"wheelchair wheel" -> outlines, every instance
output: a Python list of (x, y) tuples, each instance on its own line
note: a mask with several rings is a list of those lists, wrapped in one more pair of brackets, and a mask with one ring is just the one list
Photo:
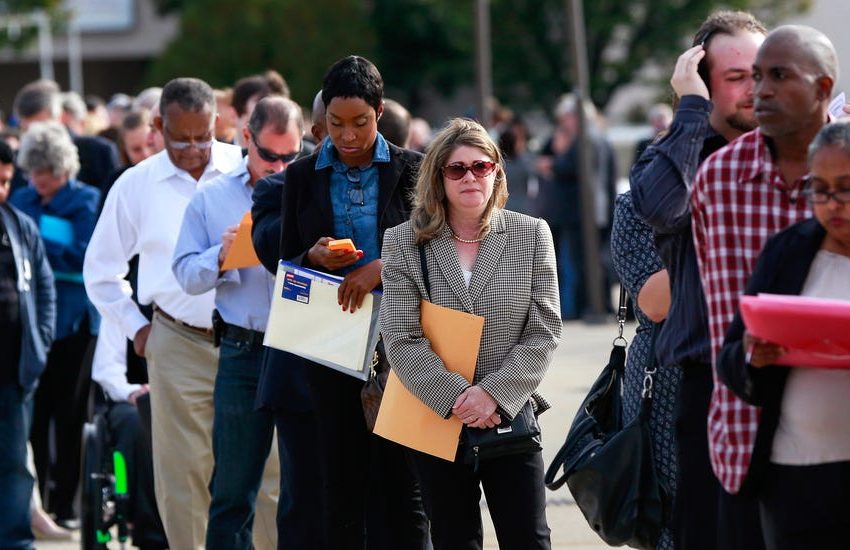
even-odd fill
[(101, 540), (103, 531), (104, 515), (106, 503), (107, 475), (106, 466), (107, 436), (105, 419), (100, 415), (96, 415), (92, 422), (85, 424), (83, 428), (81, 481), (82, 485), (81, 498), (82, 509), (81, 536), (81, 546), (83, 550), (101, 550), (106, 549), (105, 541)]

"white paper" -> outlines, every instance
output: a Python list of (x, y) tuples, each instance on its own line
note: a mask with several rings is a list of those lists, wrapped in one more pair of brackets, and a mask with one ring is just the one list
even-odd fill
[[(281, 261), (278, 268), (264, 345), (294, 354), (361, 379), (365, 380), (369, 377), (372, 355), (378, 336), (378, 316), (380, 304), (380, 295), (375, 293), (366, 294), (361, 308), (355, 312), (343, 311), (337, 300), (337, 292), (342, 279)], [(288, 271), (310, 279), (309, 303), (283, 298), (284, 277)]]
[(841, 118), (849, 115), (844, 112), (843, 108), (846, 103), (845, 93), (841, 92), (831, 101), (828, 107), (828, 112), (832, 117), (837, 118)]

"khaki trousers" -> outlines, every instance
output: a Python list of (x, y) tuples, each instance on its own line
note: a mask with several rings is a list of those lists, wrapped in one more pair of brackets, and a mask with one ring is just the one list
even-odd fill
[[(171, 550), (204, 549), (207, 518), (210, 501), (209, 484), (213, 467), (212, 443), (211, 438), (213, 418), (213, 391), (219, 355), (211, 338), (166, 319), (155, 312), (146, 348), (151, 399), (152, 441), (155, 492), (160, 514)], [(263, 481), (258, 498), (253, 541), (257, 550), (274, 550), (278, 544), (275, 518), (279, 491), (279, 465), (276, 440), (267, 461)]]

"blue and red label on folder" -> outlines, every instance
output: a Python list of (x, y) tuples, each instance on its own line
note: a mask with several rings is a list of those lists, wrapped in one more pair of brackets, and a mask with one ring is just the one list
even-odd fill
[(309, 304), (311, 279), (307, 277), (299, 275), (293, 272), (285, 272), (282, 293), (282, 298), (306, 304)]

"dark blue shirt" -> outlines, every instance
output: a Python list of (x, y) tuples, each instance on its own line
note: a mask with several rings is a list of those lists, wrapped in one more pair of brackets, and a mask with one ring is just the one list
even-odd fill
[(657, 250), (668, 271), (671, 288), (671, 307), (656, 341), (656, 353), (660, 366), (678, 365), (685, 366), (693, 363), (710, 364), (711, 358), (706, 304), (700, 278), (691, 228), (690, 193), (698, 167), (711, 154), (726, 144), (727, 140), (715, 132), (709, 125), (709, 117), (712, 107), (710, 102), (698, 96), (684, 96), (667, 134), (657, 142), (649, 146), (632, 168), (630, 176), (631, 193), (635, 212), (653, 228)]

